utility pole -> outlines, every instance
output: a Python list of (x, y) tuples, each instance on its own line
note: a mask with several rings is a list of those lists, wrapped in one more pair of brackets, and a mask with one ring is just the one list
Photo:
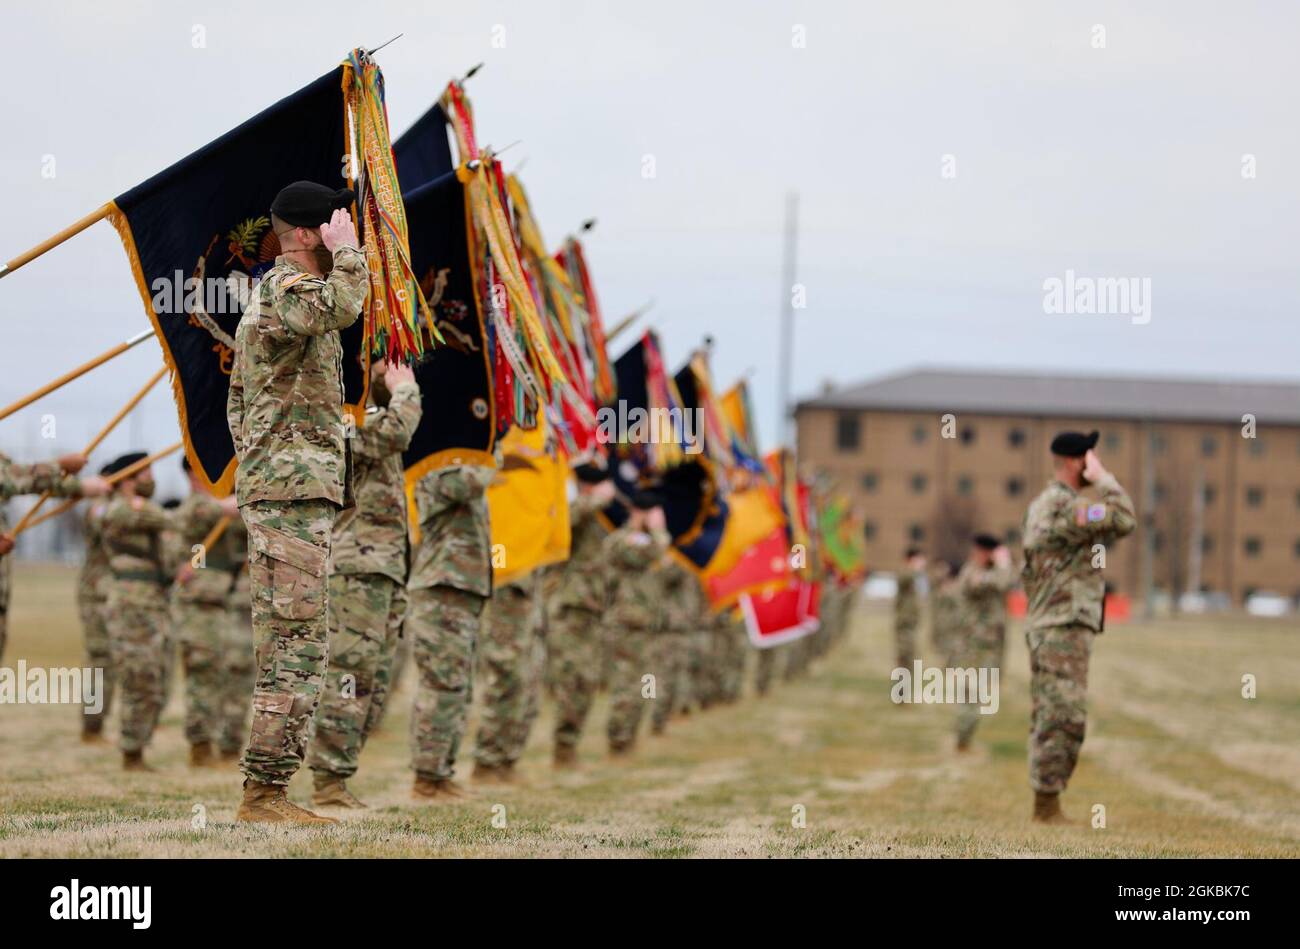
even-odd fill
[(791, 401), (791, 385), (794, 338), (793, 288), (796, 277), (798, 195), (792, 191), (786, 195), (782, 280), (781, 339), (779, 358), (779, 410), (777, 434), (778, 446), (784, 446), (794, 449), (793, 408)]
[(1151, 422), (1147, 419), (1142, 426), (1144, 438), (1143, 455), (1144, 464), (1142, 474), (1142, 532), (1140, 540), (1141, 546), (1141, 585), (1144, 603), (1143, 614), (1147, 620), (1155, 616), (1155, 592), (1154, 587), (1156, 506), (1155, 487), (1155, 465), (1157, 434)]

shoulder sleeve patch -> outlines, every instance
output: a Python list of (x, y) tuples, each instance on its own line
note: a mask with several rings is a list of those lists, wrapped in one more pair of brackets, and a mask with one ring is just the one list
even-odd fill
[(280, 281), (278, 289), (283, 292), (288, 290), (302, 281), (313, 276), (309, 273), (305, 272), (300, 272)]

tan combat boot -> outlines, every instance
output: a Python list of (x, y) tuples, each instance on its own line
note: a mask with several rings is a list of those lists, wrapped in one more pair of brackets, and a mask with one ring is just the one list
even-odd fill
[(464, 787), (449, 779), (431, 779), (417, 776), (412, 791), (412, 796), (418, 800), (435, 800), (442, 801), (463, 800), (472, 796)]
[(317, 778), (315, 789), (312, 796), (313, 805), (323, 807), (329, 806), (353, 809), (366, 809), (367, 805), (355, 797), (347, 788), (343, 779), (332, 776), (325, 778)]
[(475, 783), (498, 784), (507, 784), (512, 783), (514, 777), (509, 765), (487, 765), (481, 762), (477, 762), (472, 773), (472, 779)]
[(578, 758), (575, 746), (557, 744), (554, 749), (553, 764), (556, 769), (576, 769), (578, 766)]
[(142, 750), (123, 751), (123, 767), (125, 771), (144, 772), (155, 772), (154, 768), (145, 763)]
[(101, 729), (83, 729), (81, 736), (81, 742), (84, 744), (100, 744), (104, 742), (104, 737)]
[(196, 768), (209, 767), (214, 763), (214, 758), (210, 742), (200, 742), (190, 746), (189, 753), (189, 765)]
[(315, 814), (292, 803), (287, 797), (285, 787), (261, 783), (248, 778), (244, 784), (243, 799), (236, 815), (236, 820), (246, 822), (289, 823), (311, 825), (338, 824), (337, 819)]
[(220, 753), (220, 761), (224, 763), (239, 762), (241, 758), (241, 752), (238, 750), (222, 750)]
[(1050, 824), (1069, 824), (1068, 820), (1061, 810), (1059, 800), (1059, 793), (1035, 792), (1035, 796), (1033, 812), (1033, 821)]

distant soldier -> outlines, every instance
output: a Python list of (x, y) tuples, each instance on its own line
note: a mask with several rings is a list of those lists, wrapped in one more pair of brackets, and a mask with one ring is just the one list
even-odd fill
[(776, 674), (777, 666), (782, 655), (789, 653), (785, 646), (790, 644), (782, 644), (759, 649), (756, 662), (755, 683), (756, 692), (760, 696), (766, 695)]
[(945, 561), (938, 561), (930, 572), (931, 606), (930, 616), (931, 626), (931, 644), (939, 654), (945, 664), (952, 666), (962, 629), (961, 614), (961, 598), (957, 580), (960, 570), (959, 565)]
[(926, 557), (917, 547), (906, 550), (904, 567), (898, 574), (896, 596), (894, 606), (894, 630), (896, 654), (896, 668), (911, 669), (917, 653), (916, 633), (920, 622), (921, 607), (918, 581), (926, 569)]
[(88, 743), (102, 742), (103, 727), (111, 710), (116, 678), (112, 662), (105, 607), (107, 594), (106, 583), (110, 574), (109, 557), (103, 542), (102, 520), (108, 505), (108, 498), (98, 498), (86, 507), (83, 525), (86, 553), (79, 577), (77, 599), (88, 668), (103, 670), (103, 691), (98, 712), (90, 712), (91, 705), (87, 703), (82, 720), (82, 741)]
[(190, 482), (191, 492), (170, 515), (182, 550), (192, 556), (182, 556), (171, 593), (171, 625), (179, 642), (185, 682), (185, 738), (190, 747), (189, 764), (194, 767), (207, 767), (215, 761), (213, 747), (219, 736), (220, 725), (222, 640), (228, 618), (226, 604), (237, 572), (242, 566), (238, 546), (226, 538), (226, 526), (208, 549), (200, 547), (224, 519), (239, 519), (238, 505), (232, 496), (218, 501), (195, 474), (186, 456), (181, 465)]
[(238, 761), (247, 739), (250, 702), (256, 676), (251, 605), (251, 586), (248, 569), (248, 534), (241, 517), (235, 517), (226, 532), (235, 560), (240, 566), (226, 601), (226, 616), (221, 643), (219, 682), (220, 686), (218, 746), (221, 762)]
[(14, 496), (47, 492), (56, 497), (95, 497), (106, 494), (110, 487), (101, 477), (90, 477), (78, 480), (75, 476), (86, 464), (86, 457), (77, 453), (63, 456), (55, 463), (20, 464), (0, 452), (0, 657), (3, 657), (7, 633), (7, 617), (11, 587), (13, 537), (9, 534), (4, 512), (4, 503)]
[[(978, 534), (973, 539), (971, 554), (959, 573), (956, 584), (960, 598), (960, 630), (957, 635), (956, 658), (951, 665), (962, 668), (1000, 670), (1005, 648), (1006, 614), (1006, 595), (1014, 587), (1017, 578), (1007, 549), (997, 538), (987, 534)], [(959, 706), (957, 725), (957, 747), (959, 751), (967, 751), (981, 716), (979, 702), (972, 700)]]
[(297, 182), (282, 189), (272, 204), (272, 225), (283, 252), (257, 286), (236, 331), (227, 413), (238, 462), (235, 488), (249, 536), (252, 609), (257, 643), (257, 668), (251, 734), (243, 761), (244, 795), (236, 820), (315, 824), (336, 822), (294, 805), (286, 796), (287, 785), (302, 763), (327, 668), (327, 577), (332, 529), (339, 510), (351, 504), (350, 465), (343, 411), (342, 348), (339, 332), (357, 321), (370, 289), (366, 261), (347, 210), (355, 195), (309, 182)]
[(604, 555), (610, 567), (610, 603), (607, 619), (611, 635), (610, 708), (607, 732), (611, 757), (622, 757), (632, 753), (646, 702), (644, 677), (648, 672), (651, 638), (663, 628), (663, 578), (656, 566), (667, 550), (671, 540), (665, 525), (661, 496), (655, 491), (642, 489), (633, 494), (627, 522), (604, 541)]
[(475, 744), (473, 779), (507, 784), (514, 780), (514, 768), (526, 737), (530, 674), (534, 658), (536, 608), (539, 574), (535, 570), (527, 575), (495, 586), (488, 608), (478, 659), (478, 673), (483, 686), (480, 722)]
[[(1030, 653), (1032, 714), (1029, 744), (1030, 783), (1035, 793), (1034, 820), (1047, 822), (1065, 821), (1058, 801), (1075, 767), (1085, 734), (1087, 673), (1093, 637), (1104, 629), (1104, 580), (1101, 570), (1106, 546), (1135, 529), (1136, 521), (1132, 502), (1113, 475), (1104, 468), (1093, 451), (1099, 434), (1062, 432), (1051, 442), (1055, 478), (1030, 505), (1025, 516), (1022, 533), (1025, 556), (1022, 578), (1028, 602), (1026, 638)], [(1102, 499), (1092, 504), (1077, 493), (1088, 484), (1096, 487)]]
[(433, 470), (418, 481), (414, 495), (421, 538), (413, 551), (408, 590), (410, 605), (406, 626), (419, 674), (410, 727), (414, 781), (413, 794), (417, 799), (451, 799), (465, 797), (467, 792), (453, 780), (456, 758), (465, 732), (472, 693), (473, 664), (484, 608), (493, 591), (489, 513), (485, 492), (496, 470), (480, 465), (464, 464)]
[(656, 683), (655, 703), (651, 715), (651, 732), (656, 735), (663, 734), (671, 716), (678, 706), (681, 695), (683, 674), (689, 660), (689, 639), (700, 616), (703, 593), (699, 579), (668, 552), (659, 565), (663, 586), (663, 627), (653, 638), (651, 645), (652, 670)]
[(558, 576), (555, 592), (548, 600), (548, 681), (557, 706), (554, 739), (554, 762), (557, 767), (572, 767), (578, 762), (576, 750), (595, 694), (599, 686), (602, 645), (608, 590), (604, 543), (610, 533), (596, 515), (614, 498), (614, 487), (607, 470), (589, 463), (575, 468), (578, 490), (570, 505), (571, 544), (569, 561), (557, 566)]
[(747, 661), (751, 651), (745, 621), (739, 607), (734, 607), (716, 614), (714, 644), (718, 651), (717, 660), (719, 664), (719, 701), (725, 704), (732, 704), (739, 700), (743, 691)]
[(377, 723), (387, 697), (392, 660), (407, 612), (408, 530), (407, 502), (402, 455), (409, 445), (421, 417), (421, 392), (410, 367), (377, 363), (372, 364), (370, 403), (364, 425), (356, 430), (350, 441), (354, 467), (355, 506), (340, 513), (333, 527), (329, 584), (329, 665), (307, 760), (314, 781), (313, 805), (364, 808), (345, 784), (357, 771), (360, 753)]
[[(164, 650), (168, 621), (167, 591), (170, 583), (163, 551), (163, 532), (171, 526), (167, 512), (150, 500), (156, 487), (148, 465), (120, 482), (103, 516), (103, 536), (110, 563), (110, 576), (107, 582), (106, 614), (113, 664), (118, 673), (120, 685), (120, 746), (125, 770), (149, 771), (142, 754), (151, 740), (164, 704)], [(114, 474), (147, 457), (143, 451), (117, 457), (105, 470)]]

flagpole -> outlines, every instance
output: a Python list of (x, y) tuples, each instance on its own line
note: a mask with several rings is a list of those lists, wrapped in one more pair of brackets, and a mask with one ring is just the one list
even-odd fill
[[(82, 452), (82, 456), (89, 456), (126, 415), (131, 412), (151, 389), (166, 373), (166, 367), (163, 367), (125, 404), (91, 441)], [(37, 501), (24, 515), (15, 528), (15, 533), (23, 530), (39, 512), (50, 495), (50, 491), (43, 491)]]
[(151, 328), (141, 332), (72, 370), (64, 374), (14, 403), (0, 410), (0, 420), (5, 418), (104, 363), (139, 344), (155, 334)]
[(791, 392), (791, 381), (794, 340), (793, 327), (794, 314), (792, 297), (796, 264), (798, 196), (796, 192), (789, 192), (786, 197), (783, 263), (782, 271), (781, 348), (779, 355), (779, 422), (777, 432), (780, 445), (793, 447)]
[(112, 202), (106, 204), (24, 253), (0, 265), (0, 279), (38, 257), (111, 214)]

